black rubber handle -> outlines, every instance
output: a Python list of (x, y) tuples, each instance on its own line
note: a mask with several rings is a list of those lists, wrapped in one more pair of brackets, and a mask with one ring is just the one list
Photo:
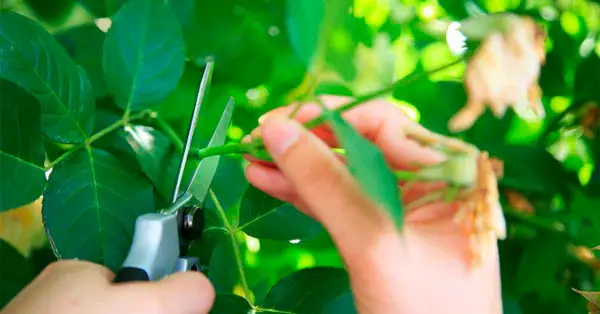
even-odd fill
[(125, 267), (120, 269), (113, 281), (113, 282), (118, 283), (122, 282), (145, 281), (149, 281), (149, 277), (145, 270), (139, 268), (131, 267)]

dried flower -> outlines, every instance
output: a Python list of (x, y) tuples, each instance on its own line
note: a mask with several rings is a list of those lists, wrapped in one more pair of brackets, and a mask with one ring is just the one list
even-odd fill
[(502, 117), (508, 107), (512, 107), (520, 115), (524, 115), (531, 111), (538, 117), (543, 117), (545, 113), (541, 101), (541, 90), (537, 82), (542, 64), (545, 60), (545, 50), (544, 45), (545, 33), (531, 18), (523, 17), (517, 19), (513, 19), (504, 32), (499, 31), (491, 33), (482, 43), (471, 59), (466, 70), (465, 81), (468, 97), (467, 103), (449, 122), (448, 128), (454, 132), (462, 131), (471, 127), (474, 123), (484, 112), (487, 104), (496, 117)]
[(42, 197), (37, 200), (26, 205), (0, 213), (0, 238), (13, 246), (23, 255), (28, 257), (32, 250), (42, 245), (45, 240), (41, 213)]
[(526, 214), (534, 214), (534, 208), (530, 201), (523, 195), (515, 191), (511, 190), (506, 190), (505, 193), (508, 203), (518, 211), (518, 212)]
[(596, 135), (597, 129), (600, 128), (600, 106), (594, 102), (590, 101), (584, 105), (583, 112), (582, 116), (580, 118), (580, 122), (583, 129), (583, 135), (591, 139), (594, 139)]
[(480, 265), (495, 245), (496, 240), (506, 238), (506, 225), (504, 215), (500, 204), (497, 183), (497, 178), (491, 161), (488, 156), (487, 152), (481, 152), (478, 157), (477, 162), (477, 181), (476, 185), (464, 195), (459, 197), (460, 207), (454, 218), (456, 223), (464, 223), (466, 232), (469, 234), (471, 247), (471, 260), (474, 265)]

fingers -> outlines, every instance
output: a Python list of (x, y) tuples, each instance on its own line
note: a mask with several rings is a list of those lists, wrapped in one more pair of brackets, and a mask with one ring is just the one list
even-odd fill
[(45, 267), (35, 280), (42, 279), (47, 276), (51, 276), (59, 278), (68, 278), (80, 276), (84, 276), (90, 278), (91, 280), (103, 283), (106, 282), (110, 282), (114, 277), (114, 273), (107, 268), (101, 265), (82, 260), (68, 259), (53, 262)]
[(140, 282), (116, 285), (111, 289), (110, 294), (118, 308), (112, 309), (117, 313), (140, 313), (161, 314), (165, 313), (180, 314), (199, 314), (208, 313), (212, 307), (215, 297), (215, 292), (213, 287), (209, 280), (202, 274), (198, 272), (180, 272), (172, 275), (158, 282)]
[(101, 307), (100, 302), (96, 302), (102, 292), (110, 287), (110, 281), (113, 276), (112, 272), (104, 266), (84, 261), (72, 260), (60, 260), (50, 264), (3, 309), (3, 313), (95, 313), (88, 309)]
[[(406, 116), (400, 108), (388, 102), (380, 100), (373, 100), (343, 112), (342, 116), (362, 135), (373, 142), (381, 149), (392, 168), (399, 169), (414, 169), (416, 164), (426, 165), (438, 163), (444, 159), (443, 155), (430, 148), (421, 146), (416, 142), (406, 137), (402, 127), (411, 124), (415, 127), (421, 127)], [(302, 123), (306, 122), (320, 115), (322, 111), (318, 105), (313, 103), (306, 103), (299, 109), (294, 118)], [(311, 131), (329, 145), (333, 147), (338, 146), (335, 136), (329, 127), (322, 125)], [(320, 96), (327, 108), (333, 109), (350, 102), (352, 98), (337, 96)], [(266, 114), (260, 121), (265, 121), (268, 117), (276, 115), (289, 115), (293, 109), (295, 105), (278, 108)]]
[(246, 169), (246, 176), (248, 180), (253, 186), (274, 197), (286, 202), (294, 203), (298, 201), (298, 196), (293, 186), (290, 182), (280, 170), (259, 164), (254, 163), (249, 165)]
[[(261, 128), (265, 145), (285, 177), (315, 218), (321, 222), (331, 235), (350, 268), (363, 267), (369, 257), (364, 254), (380, 244), (384, 238), (397, 239), (397, 234), (391, 221), (383, 211), (375, 206), (364, 194), (358, 184), (328, 146), (305, 129), (298, 123), (280, 116), (271, 116), (264, 123)], [(284, 184), (287, 184), (273, 172), (260, 174)], [(256, 183), (267, 179), (254, 177)], [(250, 170), (250, 177), (254, 176), (254, 170)]]

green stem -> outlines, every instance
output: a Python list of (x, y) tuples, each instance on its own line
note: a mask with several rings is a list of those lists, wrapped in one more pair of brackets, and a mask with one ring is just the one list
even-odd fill
[(183, 152), (184, 144), (182, 140), (172, 127), (170, 126), (166, 120), (159, 115), (156, 115), (155, 119), (157, 123), (160, 128), (171, 141), (177, 150), (179, 152)]
[(237, 241), (235, 237), (237, 230), (232, 227), (227, 218), (225, 211), (213, 190), (209, 188), (209, 193), (211, 198), (215, 205), (217, 211), (222, 221), (223, 225), (230, 237), (231, 242), (236, 260), (236, 262), (240, 276), (241, 283), (244, 290), (245, 296), (247, 300), (250, 296), (250, 290), (247, 281), (245, 272), (243, 266), (241, 255)]
[(99, 131), (87, 139), (82, 143), (70, 149), (64, 153), (56, 159), (48, 164), (46, 170), (52, 169), (54, 167), (59, 163), (67, 158), (83, 147), (87, 147), (97, 140), (101, 138), (111, 132), (117, 129), (126, 125), (131, 121), (139, 119), (146, 115), (151, 111), (143, 111), (134, 115), (126, 116), (103, 129)]
[(396, 171), (394, 173), (397, 179), (403, 181), (409, 181), (416, 180), (418, 176), (417, 175), (415, 172), (407, 171)]
[(202, 149), (197, 149), (192, 151), (192, 154), (198, 156), (200, 159), (208, 157), (217, 155), (234, 154), (239, 154), (250, 153), (250, 144), (233, 143), (229, 143), (231, 144), (227, 144), (220, 146), (213, 147), (209, 147)]
[[(399, 80), (387, 87), (377, 91), (358, 97), (353, 101), (334, 109), (333, 112), (342, 112), (352, 108), (360, 104), (371, 100), (393, 91), (398, 88), (409, 84), (421, 78), (449, 68), (463, 61), (463, 59), (459, 59), (430, 71), (418, 73)], [(327, 117), (327, 113), (324, 113), (319, 116), (309, 121), (304, 124), (306, 128), (313, 128), (319, 125), (325, 121)]]

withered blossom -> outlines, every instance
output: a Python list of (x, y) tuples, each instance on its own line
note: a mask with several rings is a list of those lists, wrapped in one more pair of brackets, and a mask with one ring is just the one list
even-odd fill
[(465, 230), (470, 237), (471, 261), (474, 266), (480, 265), (489, 254), (494, 247), (497, 240), (506, 238), (506, 224), (499, 198), (496, 173), (487, 152), (481, 152), (477, 159), (477, 178), (476, 185), (466, 193), (458, 199), (460, 206), (455, 216), (455, 223), (464, 224)]
[(41, 213), (42, 197), (31, 203), (0, 213), (0, 238), (13, 246), (24, 256), (29, 257), (32, 250), (42, 245), (45, 239)]
[(518, 192), (511, 190), (506, 190), (505, 193), (508, 203), (517, 211), (521, 213), (531, 215), (529, 214), (534, 214), (534, 208), (532, 203), (525, 196)]
[(591, 139), (595, 138), (597, 130), (600, 129), (600, 106), (594, 102), (590, 100), (584, 107), (582, 116), (580, 117), (580, 121), (584, 136), (585, 136)]
[(518, 114), (524, 115), (529, 111), (542, 118), (545, 114), (541, 99), (541, 91), (538, 82), (541, 66), (545, 61), (545, 52), (544, 41), (546, 36), (544, 30), (537, 25), (534, 20), (528, 17), (521, 17), (516, 19), (511, 19), (510, 25), (506, 27), (506, 31), (500, 31), (492, 32), (481, 44), (467, 65), (465, 76), (465, 86), (467, 93), (467, 103), (449, 122), (448, 128), (453, 132), (457, 132), (469, 129), (480, 116), (485, 112), (486, 106), (489, 106), (493, 115), (499, 118), (503, 116), (508, 108), (512, 107)]

